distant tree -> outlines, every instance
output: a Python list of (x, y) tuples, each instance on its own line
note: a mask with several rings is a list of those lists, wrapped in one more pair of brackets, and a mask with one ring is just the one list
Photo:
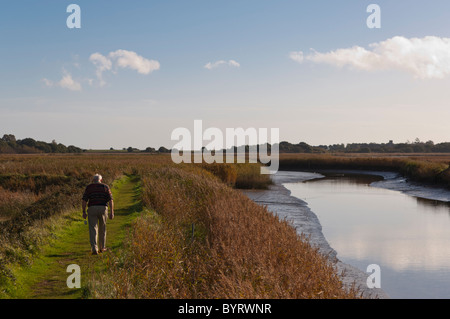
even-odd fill
[(446, 143), (441, 143), (437, 144), (433, 147), (433, 151), (436, 152), (450, 152), (450, 143), (448, 142), (444, 142)]
[(7, 153), (16, 153), (14, 149), (8, 143), (2, 139), (0, 139), (0, 153), (6, 154)]
[(359, 149), (361, 150), (358, 152), (363, 153), (370, 153), (371, 151), (371, 149), (369, 147), (365, 146)]
[(343, 144), (334, 144), (329, 146), (329, 150), (335, 152), (344, 152), (345, 150), (345, 145)]
[(36, 143), (36, 148), (37, 148), (46, 153), (51, 153), (52, 151), (52, 150), (51, 146), (47, 143), (39, 141), (37, 142)]
[(21, 145), (25, 145), (31, 147), (35, 147), (37, 146), (37, 142), (34, 139), (30, 138), (25, 138), (25, 139), (17, 141), (18, 144)]
[(306, 143), (304, 142), (300, 142), (298, 145), (299, 151), (301, 151), (307, 153), (311, 153), (312, 151), (312, 147)]
[(147, 147), (145, 150), (145, 152), (150, 153), (155, 153), (156, 151), (156, 149), (152, 147)]
[(50, 146), (52, 151), (50, 152), (55, 153), (57, 152), (57, 148), (58, 144), (57, 144), (56, 140), (52, 140), (52, 142), (48, 145)]
[(64, 145), (60, 143), (59, 142), (56, 146), (56, 151), (54, 152), (59, 153), (67, 153), (68, 151), (67, 147)]
[(414, 152), (419, 153), (425, 152), (425, 148), (423, 143), (415, 143), (412, 148)]
[(134, 152), (132, 151), (134, 150), (131, 146), (127, 148), (127, 151), (130, 152)]
[(67, 152), (72, 153), (81, 153), (82, 151), (81, 149), (72, 145), (71, 145), (67, 147)]
[(14, 135), (10, 134), (4, 134), (4, 137), (3, 135), (2, 140), (8, 143), (16, 144), (14, 143), (16, 143), (16, 139)]
[(159, 154), (160, 153), (171, 153), (169, 152), (171, 151), (166, 148), (162, 146), (158, 149)]

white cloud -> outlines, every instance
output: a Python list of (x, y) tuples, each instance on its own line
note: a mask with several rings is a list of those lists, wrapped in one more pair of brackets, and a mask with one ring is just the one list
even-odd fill
[(304, 56), (302, 51), (297, 51), (299, 52), (291, 52), (289, 55), (289, 57), (293, 60), (297, 62), (302, 63), (304, 59)]
[(240, 65), (237, 61), (233, 60), (229, 60), (228, 63), (229, 66), (240, 67)]
[(233, 60), (229, 60), (227, 61), (223, 60), (219, 60), (219, 61), (207, 63), (204, 67), (205, 68), (210, 70), (218, 67), (222, 65), (226, 65), (234, 67), (240, 67), (240, 65), (237, 61)]
[(72, 76), (68, 73), (66, 73), (63, 77), (58, 83), (59, 86), (73, 91), (81, 91), (81, 85), (80, 83), (73, 80)]
[(121, 68), (129, 68), (136, 71), (141, 74), (149, 74), (154, 71), (160, 69), (160, 63), (155, 60), (150, 60), (143, 57), (139, 55), (135, 52), (126, 50), (118, 50), (111, 52), (106, 56), (99, 53), (94, 53), (90, 56), (89, 60), (97, 67), (96, 72), (97, 77), (101, 86), (105, 85), (105, 81), (103, 79), (103, 72), (112, 70), (113, 66)]
[(55, 87), (55, 86), (67, 89), (74, 91), (81, 91), (82, 89), (81, 84), (73, 79), (71, 75), (71, 74), (64, 70), (64, 74), (62, 78), (59, 82), (54, 82), (45, 78), (42, 79), (42, 82), (48, 87)]
[[(100, 83), (100, 87), (105, 85), (105, 81), (103, 79), (103, 72), (107, 70), (111, 70), (112, 66), (112, 61), (110, 60), (106, 57), (99, 53), (94, 53), (90, 56), (89, 60), (97, 67), (96, 72), (97, 77)], [(92, 84), (92, 82), (89, 83)]]
[(52, 81), (45, 78), (43, 78), (42, 81), (47, 87), (52, 87), (54, 85)]
[(129, 68), (135, 70), (141, 74), (148, 74), (156, 70), (160, 70), (160, 63), (157, 61), (144, 58), (136, 53), (132, 51), (122, 50), (118, 50), (110, 53), (109, 57), (116, 60), (116, 66), (123, 68)]
[(307, 56), (303, 57), (303, 52), (292, 52), (289, 57), (293, 60), (301, 63), (306, 60), (316, 63), (323, 63), (341, 67), (347, 66), (353, 69), (367, 71), (390, 70), (398, 70), (405, 71), (412, 74), (416, 78), (427, 79), (436, 78), (440, 79), (450, 75), (450, 38), (442, 38), (433, 36), (429, 36), (422, 38), (408, 38), (397, 36), (381, 42), (370, 44), (368, 49), (359, 46), (355, 46), (350, 48), (339, 49), (326, 53), (314, 52)]

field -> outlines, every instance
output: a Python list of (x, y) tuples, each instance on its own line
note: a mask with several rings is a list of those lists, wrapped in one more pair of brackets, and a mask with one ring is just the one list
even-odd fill
[[(169, 155), (137, 154), (80, 154), (76, 155), (5, 155), (0, 158), (0, 297), (5, 298), (358, 298), (358, 291), (345, 289), (332, 263), (309, 245), (307, 238), (298, 235), (292, 226), (245, 197), (237, 188), (265, 188), (271, 183), (268, 176), (259, 174), (259, 164), (173, 164)], [(111, 250), (99, 256), (90, 256), (87, 228), (82, 224), (80, 203), (82, 192), (95, 172), (104, 175), (104, 182), (113, 186), (114, 199), (117, 204), (117, 217), (109, 223), (108, 232)], [(67, 288), (65, 266), (75, 262), (83, 268), (82, 288), (72, 292)]]

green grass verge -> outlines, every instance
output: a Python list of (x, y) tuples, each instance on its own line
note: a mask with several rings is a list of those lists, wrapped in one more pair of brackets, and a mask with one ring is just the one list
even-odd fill
[[(135, 176), (125, 176), (113, 182), (112, 189), (115, 206), (115, 220), (108, 220), (107, 227), (107, 246), (111, 251), (92, 257), (90, 249), (88, 227), (82, 218), (80, 210), (69, 212), (52, 222), (54, 229), (53, 238), (50, 243), (41, 248), (39, 254), (34, 258), (31, 266), (16, 265), (11, 268), (15, 278), (15, 282), (5, 289), (9, 298), (32, 299), (40, 299), (49, 298), (53, 299), (74, 298), (89, 298), (89, 282), (96, 274), (105, 270), (111, 256), (120, 252), (129, 227), (142, 210), (142, 205), (140, 199), (140, 180)], [(66, 280), (71, 273), (67, 273), (67, 267), (72, 264), (80, 265), (82, 289), (71, 289), (67, 287)]]

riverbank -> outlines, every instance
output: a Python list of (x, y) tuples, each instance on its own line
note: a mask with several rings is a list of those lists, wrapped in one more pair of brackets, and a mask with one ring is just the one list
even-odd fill
[(376, 298), (385, 299), (390, 297), (383, 290), (375, 288), (369, 289), (366, 283), (369, 273), (366, 273), (357, 268), (343, 262), (338, 259), (336, 252), (328, 243), (322, 232), (322, 227), (318, 218), (309, 208), (307, 203), (295, 197), (291, 196), (291, 192), (282, 185), (285, 183), (291, 183), (304, 181), (317, 178), (322, 178), (323, 175), (311, 172), (280, 171), (272, 176), (273, 183), (268, 190), (247, 190), (242, 192), (255, 202), (266, 207), (270, 211), (289, 222), (300, 233), (307, 235), (311, 244), (319, 249), (319, 252), (328, 257), (334, 264), (339, 274), (341, 274), (343, 284), (347, 287), (356, 286), (365, 298)]

